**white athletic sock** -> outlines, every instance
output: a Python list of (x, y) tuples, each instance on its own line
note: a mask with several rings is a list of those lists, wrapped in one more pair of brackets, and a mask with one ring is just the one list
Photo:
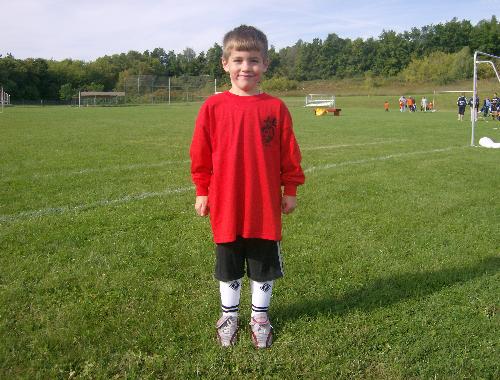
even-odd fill
[(262, 316), (262, 312), (263, 313), (267, 314), (269, 307), (272, 293), (273, 283), (274, 281), (259, 282), (251, 280), (250, 279), (250, 283), (252, 295), (252, 310), (251, 317)]
[(223, 316), (237, 316), (238, 314), (240, 299), (242, 279), (226, 282), (220, 281), (220, 285), (221, 307)]

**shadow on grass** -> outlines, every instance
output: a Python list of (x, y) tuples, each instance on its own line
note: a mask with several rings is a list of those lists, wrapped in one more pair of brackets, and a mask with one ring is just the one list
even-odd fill
[(277, 323), (281, 324), (287, 321), (305, 317), (314, 317), (325, 314), (343, 315), (355, 310), (367, 312), (377, 308), (383, 308), (407, 299), (423, 297), (439, 291), (447, 287), (457, 284), (464, 283), (478, 277), (498, 272), (500, 268), (500, 257), (493, 256), (485, 259), (472, 266), (460, 268), (448, 268), (436, 271), (409, 273), (378, 279), (360, 288), (348, 292), (341, 297), (336, 297), (332, 295), (317, 297), (305, 294), (303, 298), (296, 303), (274, 308), (272, 313)]

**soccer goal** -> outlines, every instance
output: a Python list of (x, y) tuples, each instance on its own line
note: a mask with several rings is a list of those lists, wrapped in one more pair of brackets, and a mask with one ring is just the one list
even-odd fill
[[(434, 90), (432, 100), (432, 110), (435, 111), (446, 109), (450, 109), (449, 108), (450, 101), (456, 101), (462, 92), (469, 100), (469, 96), (474, 92), (471, 90)], [(443, 104), (448, 105), (443, 107)], [(454, 104), (456, 103), (451, 103)]]
[(125, 95), (125, 92), (110, 92), (88, 91), (80, 91), (78, 95), (78, 107), (99, 106), (106, 106), (122, 104), (124, 102), (119, 99), (123, 99)]
[[(500, 77), (499, 72), (497, 68), (500, 58), (500, 57), (490, 54), (479, 51), (475, 51), (473, 61), (474, 59), (473, 83), (473, 87), (472, 104), (476, 104), (476, 100), (478, 97), (477, 91), (478, 75), (478, 64), (484, 64), (489, 65), (493, 70), (500, 85)], [(471, 117), (471, 146), (475, 146), (475, 137), (476, 117)], [(482, 59), (478, 59), (478, 56), (484, 57)]]
[(335, 96), (333, 95), (319, 94), (308, 94), (305, 99), (305, 107), (314, 107), (316, 108), (321, 107), (328, 107), (335, 108)]
[(4, 107), (4, 106), (9, 105), (10, 105), (10, 94), (9, 94), (6, 92), (5, 92), (3, 87), (0, 87), (0, 113), (3, 113)]
[(340, 116), (341, 109), (336, 107), (336, 101), (334, 95), (320, 94), (307, 94), (305, 101), (305, 107), (309, 107), (314, 108), (314, 113), (316, 116), (331, 115), (336, 116)]

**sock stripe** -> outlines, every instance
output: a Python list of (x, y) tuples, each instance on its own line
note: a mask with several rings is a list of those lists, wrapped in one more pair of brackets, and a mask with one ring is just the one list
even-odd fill
[(228, 312), (237, 312), (239, 309), (239, 303), (238, 305), (230, 306), (221, 305), (221, 307), (222, 311), (227, 313)]
[(252, 304), (252, 311), (259, 312), (267, 312), (269, 308), (267, 307), (259, 307)]

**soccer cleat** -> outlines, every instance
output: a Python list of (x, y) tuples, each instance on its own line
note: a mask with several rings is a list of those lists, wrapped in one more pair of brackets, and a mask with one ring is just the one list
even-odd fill
[(265, 317), (252, 317), (250, 322), (251, 330), (252, 341), (256, 349), (268, 348), (271, 347), (273, 339), (273, 328), (270, 323), (269, 319), (266, 315)]
[(216, 328), (217, 338), (220, 345), (224, 347), (228, 347), (236, 344), (238, 329), (238, 318), (233, 316), (223, 316), (217, 321)]

